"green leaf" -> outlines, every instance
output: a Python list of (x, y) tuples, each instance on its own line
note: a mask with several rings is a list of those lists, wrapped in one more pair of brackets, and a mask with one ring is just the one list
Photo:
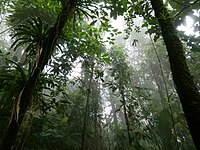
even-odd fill
[(95, 20), (91, 22), (90, 25), (92, 26), (98, 21), (96, 20)]

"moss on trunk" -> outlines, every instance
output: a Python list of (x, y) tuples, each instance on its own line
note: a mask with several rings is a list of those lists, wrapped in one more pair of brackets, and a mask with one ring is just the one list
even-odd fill
[(170, 65), (174, 82), (176, 87), (177, 92), (179, 96), (182, 106), (189, 128), (191, 134), (195, 145), (197, 149), (200, 149), (200, 141), (199, 143), (200, 135), (200, 95), (194, 82), (187, 65), (184, 50), (182, 43), (177, 34), (176, 28), (174, 27), (173, 22), (170, 16), (170, 14), (166, 7), (164, 5), (162, 0), (151, 0), (151, 3), (153, 8), (155, 12), (155, 15), (159, 22), (162, 31), (162, 35), (166, 46), (169, 58)]

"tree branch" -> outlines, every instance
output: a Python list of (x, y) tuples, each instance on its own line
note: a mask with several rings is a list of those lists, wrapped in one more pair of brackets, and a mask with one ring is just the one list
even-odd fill
[(180, 15), (182, 12), (194, 5), (198, 2), (200, 1), (198, 0), (194, 1), (192, 4), (188, 5), (184, 5), (186, 6), (182, 8), (178, 13), (173, 16), (173, 19)]

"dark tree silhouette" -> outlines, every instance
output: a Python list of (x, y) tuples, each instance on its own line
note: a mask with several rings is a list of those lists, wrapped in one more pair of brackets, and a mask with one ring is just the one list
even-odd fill
[(200, 149), (200, 141), (199, 143), (200, 135), (200, 95), (194, 82), (189, 70), (186, 62), (186, 58), (184, 54), (184, 49), (180, 39), (179, 38), (177, 34), (177, 32), (173, 24), (173, 22), (169, 12), (165, 6), (164, 5), (162, 0), (151, 0), (151, 3), (153, 8), (155, 12), (155, 15), (159, 22), (162, 31), (162, 35), (166, 46), (169, 58), (170, 65), (174, 82), (176, 87), (177, 92), (179, 96), (186, 119), (195, 145), (197, 149)]
[(1, 149), (2, 150), (8, 150), (12, 149), (13, 144), (16, 139), (19, 129), (24, 117), (25, 113), (26, 113), (31, 102), (31, 98), (34, 90), (36, 86), (38, 78), (39, 78), (42, 71), (50, 58), (50, 57), (55, 46), (57, 40), (65, 24), (68, 19), (74, 12), (76, 4), (76, 0), (68, 0), (63, 6), (62, 10), (59, 15), (55, 24), (52, 28), (50, 28), (48, 36), (44, 39), (42, 47), (42, 51), (38, 63), (32, 72), (32, 74), (21, 91), (18, 98), (19, 110), (18, 115), (17, 113), (18, 119), (12, 117), (10, 122), (8, 126), (7, 133), (6, 131)]

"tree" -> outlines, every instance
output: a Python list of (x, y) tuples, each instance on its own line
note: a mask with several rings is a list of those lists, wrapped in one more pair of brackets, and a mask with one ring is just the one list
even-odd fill
[[(67, 149), (75, 150), (82, 149), (94, 150), (107, 149), (177, 149), (195, 149), (191, 138), (188, 134), (188, 130), (178, 97), (173, 85), (170, 70), (166, 63), (169, 55), (174, 77), (178, 93), (182, 94), (181, 90), (185, 92), (186, 88), (181, 89), (182, 85), (176, 76), (184, 77), (184, 68), (178, 68), (181, 74), (177, 74), (177, 62), (185, 66), (181, 59), (173, 60), (177, 58), (173, 53), (179, 56), (178, 48), (182, 48), (173, 41), (176, 48), (169, 46), (170, 39), (164, 37), (169, 52), (168, 56), (161, 40), (156, 40), (161, 34), (161, 27), (164, 35), (168, 35), (167, 30), (174, 31), (170, 23), (171, 19), (164, 6), (158, 16), (161, 26), (152, 14), (151, 1), (137, 1), (122, 0), (104, 1), (78, 0), (74, 1), (68, 0), (22, 0), (8, 1), (2, 0), (0, 10), (4, 20), (0, 23), (1, 28), (6, 22), (9, 28), (3, 32), (5, 36), (0, 39), (0, 80), (1, 84), (0, 95), (0, 116), (1, 128), (0, 143), (2, 143), (2, 135), (5, 131), (5, 136), (3, 143), (3, 149)], [(173, 8), (173, 13), (184, 18), (186, 13), (198, 8), (193, 5), (198, 4), (198, 0), (185, 0), (183, 6), (177, 1), (167, 1), (166, 4), (170, 3)], [(124, 15), (127, 27), (125, 33), (118, 35), (123, 30), (112, 28), (111, 22), (120, 15)], [(197, 80), (199, 69), (197, 65), (198, 61), (194, 62), (192, 55), (187, 51), (187, 58)], [(146, 31), (154, 37), (157, 52), (156, 56), (148, 38), (144, 33)], [(193, 39), (184, 41), (195, 50), (194, 45), (198, 47), (198, 41)], [(7, 40), (8, 32), (13, 36), (10, 41), (15, 52), (9, 51), (10, 44)], [(141, 29), (137, 19), (138, 14), (145, 19)], [(78, 70), (72, 71), (72, 67), (83, 65), (75, 76), (69, 76)], [(190, 11), (177, 14), (177, 10), (181, 12), (182, 6)], [(182, 100), (185, 108), (191, 103)], [(152, 0), (152, 2), (162, 6), (162, 0), (158, 3)], [(176, 34), (169, 35), (177, 41)], [(107, 47), (113, 47), (106, 52)], [(184, 52), (182, 51), (181, 56), (184, 57)], [(200, 56), (196, 55), (197, 61)], [(175, 17), (177, 23), (179, 19)], [(181, 35), (185, 39), (189, 38)], [(194, 81), (199, 84), (198, 80)]]
[(188, 125), (195, 145), (197, 149), (200, 149), (200, 145), (199, 141), (200, 137), (200, 104), (200, 95), (195, 84), (194, 83), (192, 76), (191, 76), (187, 65), (185, 56), (184, 55), (184, 49), (182, 44), (181, 41), (178, 36), (171, 17), (169, 12), (165, 6), (164, 5), (162, 0), (151, 0), (151, 3), (153, 8), (155, 12), (155, 15), (159, 22), (162, 31), (162, 35), (166, 46), (169, 57), (169, 60), (172, 73), (174, 82), (175, 83), (177, 92), (179, 96)]
[[(53, 27), (49, 29), (49, 33), (46, 38), (45, 38), (41, 47), (42, 51), (40, 57), (39, 55), (39, 60), (34, 69), (29, 79), (27, 80), (25, 85), (19, 93), (18, 104), (19, 102), (19, 112), (16, 112), (16, 116), (11, 118), (7, 131), (5, 135), (1, 149), (3, 149), (8, 150), (12, 148), (14, 142), (18, 132), (20, 124), (22, 123), (24, 116), (30, 105), (33, 92), (37, 83), (37, 81), (40, 76), (42, 70), (43, 70), (49, 59), (55, 46), (57, 40), (67, 20), (72, 15), (73, 15), (75, 8), (77, 4), (76, 1), (67, 1), (63, 7), (57, 19), (57, 21)], [(14, 117), (18, 116), (17, 119)]]

